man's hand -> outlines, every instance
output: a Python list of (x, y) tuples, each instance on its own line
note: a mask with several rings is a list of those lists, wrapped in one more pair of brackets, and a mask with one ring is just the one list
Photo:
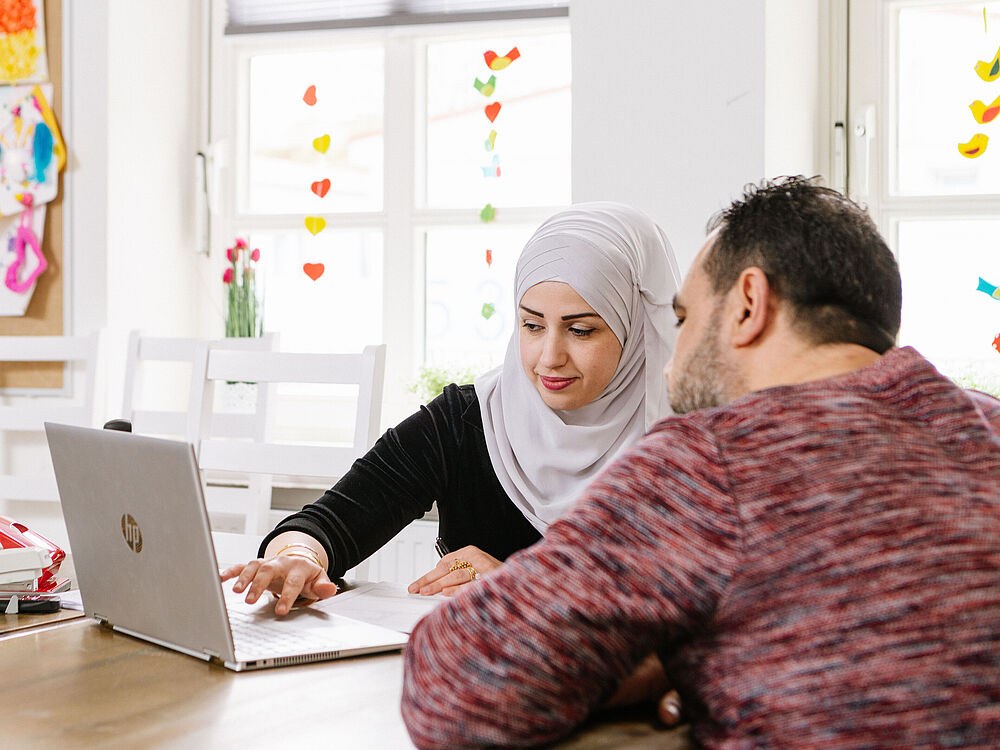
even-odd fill
[(655, 702), (657, 706), (657, 715), (661, 722), (668, 727), (673, 727), (680, 723), (681, 717), (680, 699), (676, 691), (671, 689), (658, 656), (652, 652), (637, 667), (619, 686), (618, 690), (605, 704), (606, 708), (625, 706), (646, 702)]

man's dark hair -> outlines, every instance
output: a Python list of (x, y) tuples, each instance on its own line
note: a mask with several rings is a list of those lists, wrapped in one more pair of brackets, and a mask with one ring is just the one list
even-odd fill
[(816, 179), (797, 176), (747, 186), (743, 196), (710, 220), (708, 231), (721, 227), (703, 265), (717, 294), (728, 291), (745, 268), (756, 266), (764, 270), (773, 291), (790, 306), (797, 330), (815, 344), (853, 342), (882, 354), (894, 345), (900, 323), (901, 285), (898, 264), (870, 217), (861, 207), (834, 190), (817, 185)]

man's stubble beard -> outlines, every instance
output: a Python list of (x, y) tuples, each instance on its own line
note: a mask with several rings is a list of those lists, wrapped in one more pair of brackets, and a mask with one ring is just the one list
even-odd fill
[(723, 405), (732, 400), (730, 396), (739, 378), (732, 366), (722, 360), (719, 342), (719, 333), (722, 315), (721, 301), (714, 309), (701, 339), (695, 347), (687, 361), (679, 363), (679, 368), (673, 368), (669, 392), (670, 405), (675, 414), (684, 414), (694, 411)]

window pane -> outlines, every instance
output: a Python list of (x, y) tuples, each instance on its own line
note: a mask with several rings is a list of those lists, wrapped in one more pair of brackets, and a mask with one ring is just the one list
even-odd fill
[[(978, 100), (988, 107), (1000, 96), (1000, 81), (986, 82), (977, 75), (974, 68), (978, 61), (992, 62), (997, 53), (1000, 36), (1000, 3), (979, 2), (903, 8), (898, 15), (897, 121), (896, 125), (898, 192), (905, 195), (938, 195), (1000, 193), (1000, 119), (982, 124), (977, 122), (969, 105)], [(979, 132), (991, 138), (986, 151), (976, 158), (968, 158), (959, 153), (958, 144), (969, 142)], [(983, 16), (984, 6), (987, 12), (986, 25)]]
[[(383, 183), (383, 144), (384, 52), (381, 44), (337, 49), (331, 51), (254, 55), (250, 61), (249, 162), (248, 211), (255, 213), (320, 213), (381, 210)], [(329, 180), (329, 189), (322, 198), (311, 190), (312, 184)], [(315, 86), (315, 105), (309, 106), (302, 99), (309, 87)], [(314, 145), (314, 140), (328, 135), (330, 142), (322, 154)]]
[(1000, 264), (997, 260), (995, 237), (1000, 230), (1000, 220), (979, 220), (975, 221), (906, 221), (899, 224), (899, 255), (903, 286), (903, 317), (900, 338), (901, 345), (912, 345), (948, 376), (963, 378), (963, 383), (1000, 392), (1000, 354), (994, 348), (992, 343), (1000, 331), (1000, 301), (976, 289), (978, 278), (1000, 285)]
[[(304, 231), (291, 233), (254, 232), (251, 244), (261, 250), (259, 270), (262, 283), (264, 330), (279, 333), (281, 350), (304, 352), (337, 352), (360, 351), (364, 346), (383, 342), (382, 317), (382, 234), (376, 231), (335, 231), (328, 229), (314, 238)], [(324, 264), (323, 273), (315, 281), (306, 274), (302, 267), (307, 264)]]
[[(516, 262), (523, 246), (535, 228), (532, 224), (499, 228), (446, 228), (429, 230), (426, 234), (426, 262), (425, 357), (428, 364), (441, 367), (470, 367), (483, 371), (502, 362), (513, 327), (513, 282)], [(491, 249), (492, 264), (486, 265), (486, 249)]]
[[(492, 36), (433, 43), (427, 45), (427, 202), (430, 207), (480, 207), (489, 202), (496, 206), (560, 205), (570, 202), (571, 126), (570, 95), (571, 67), (570, 37), (568, 33), (499, 37)], [(516, 45), (521, 55), (504, 70), (493, 72), (486, 66), (483, 53), (491, 49), (501, 56)], [(496, 75), (495, 91), (485, 97), (473, 86), (476, 79), (485, 82)], [(502, 108), (492, 125), (484, 111), (485, 107), (499, 101)], [(500, 168), (500, 177), (484, 177), (484, 166), (493, 174), (492, 164), (495, 157)], [(491, 130), (497, 133), (492, 151), (485, 149)]]

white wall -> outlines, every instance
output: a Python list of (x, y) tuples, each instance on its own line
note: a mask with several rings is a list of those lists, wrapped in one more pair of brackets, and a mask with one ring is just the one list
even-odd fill
[(122, 355), (109, 357), (107, 412), (112, 417), (120, 410), (125, 346), (128, 331), (136, 327), (157, 335), (207, 335), (213, 332), (207, 302), (208, 258), (196, 255), (194, 227), (194, 155), (198, 149), (201, 114), (200, 66), (201, 2), (197, 0), (108, 0), (108, 140), (107, 351)]
[(765, 0), (765, 27), (764, 166), (766, 176), (801, 174), (813, 175), (821, 171), (818, 160), (822, 147), (819, 141), (823, 131), (817, 120), (825, 113), (821, 107), (828, 100), (820, 95), (819, 72), (823, 50), (819, 32), (820, 0)]
[(648, 213), (666, 230), (684, 273), (703, 242), (706, 220), (739, 193), (745, 184), (782, 173), (817, 173), (817, 12), (819, 0), (614, 0), (571, 0), (570, 12), (573, 50), (573, 201), (608, 199), (634, 204)]

